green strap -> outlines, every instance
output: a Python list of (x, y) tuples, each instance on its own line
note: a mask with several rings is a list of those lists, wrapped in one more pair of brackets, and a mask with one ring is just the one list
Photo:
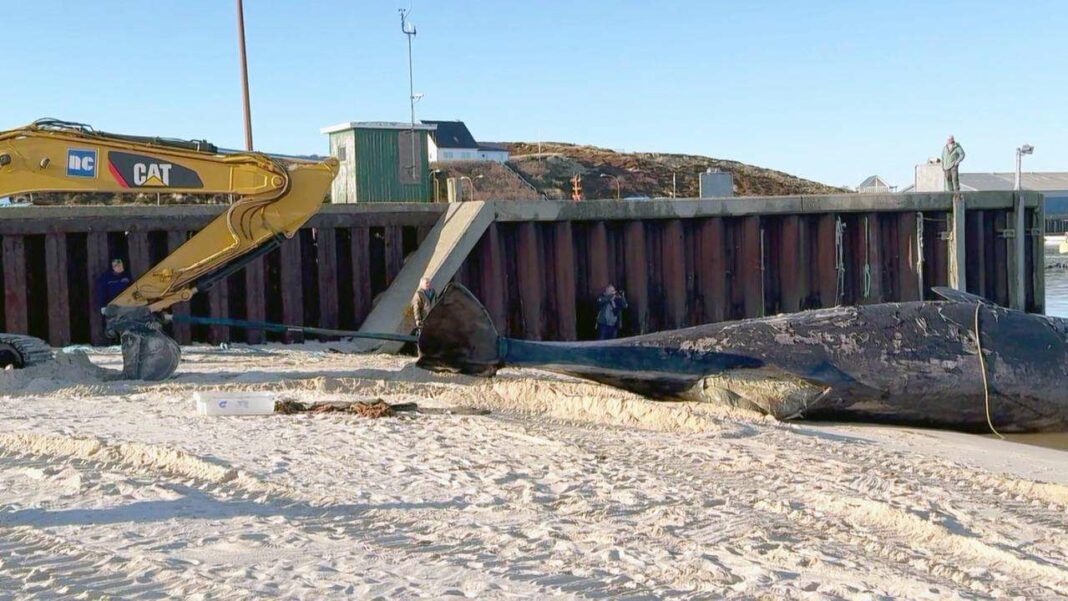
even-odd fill
[(251, 321), (224, 318), (178, 315), (169, 315), (169, 321), (194, 325), (201, 325), (231, 327), (243, 329), (259, 330), (279, 332), (295, 332), (335, 337), (346, 337), (403, 342), (417, 342), (417, 337), (412, 335), (352, 331), (289, 325), (269, 322)]

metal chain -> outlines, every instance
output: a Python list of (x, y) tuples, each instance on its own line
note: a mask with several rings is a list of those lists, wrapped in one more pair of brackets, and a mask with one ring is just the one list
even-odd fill
[(922, 212), (917, 212), (917, 222), (916, 235), (917, 241), (916, 248), (917, 252), (916, 263), (916, 267), (920, 300), (924, 298), (924, 291), (923, 280), (924, 282), (923, 267), (924, 260), (923, 256), (924, 244), (923, 240), (924, 234), (924, 218)]
[(845, 275), (844, 253), (843, 242), (844, 232), (846, 225), (840, 217), (836, 216), (835, 238), (836, 252), (836, 268), (837, 272), (836, 293), (836, 305), (841, 304), (842, 298), (844, 293)]
[(871, 289), (872, 275), (870, 261), (870, 230), (869, 217), (865, 215), (864, 222), (865, 233), (864, 237), (865, 259), (863, 274), (863, 298), (869, 298)]

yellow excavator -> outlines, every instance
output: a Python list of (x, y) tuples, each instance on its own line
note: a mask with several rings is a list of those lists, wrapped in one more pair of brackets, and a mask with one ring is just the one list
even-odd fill
[[(335, 158), (318, 161), (287, 158), (252, 152), (225, 152), (206, 142), (122, 135), (96, 131), (87, 125), (44, 118), (24, 127), (0, 133), (0, 198), (35, 192), (71, 192), (231, 194), (237, 197), (220, 216), (140, 277), (103, 309), (108, 336), (121, 340), (125, 378), (159, 381), (173, 374), (181, 357), (178, 345), (161, 331), (163, 311), (175, 303), (188, 301), (198, 290), (203, 290), (289, 239), (319, 210), (339, 169)], [(29, 337), (0, 333), (0, 353), (17, 365), (29, 365), (51, 354), (43, 343)]]

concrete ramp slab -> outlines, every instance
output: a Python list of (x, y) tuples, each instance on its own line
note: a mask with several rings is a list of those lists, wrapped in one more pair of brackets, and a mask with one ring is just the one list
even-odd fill
[[(390, 286), (382, 294), (358, 331), (408, 334), (414, 327), (414, 319), (411, 307), (411, 301), (422, 277), (429, 277), (434, 288), (439, 291), (453, 278), (462, 264), (494, 220), (494, 207), (492, 203), (471, 201), (451, 204), (416, 250), (407, 260)], [(398, 352), (402, 344), (387, 342), (357, 341), (357, 350), (369, 351)]]

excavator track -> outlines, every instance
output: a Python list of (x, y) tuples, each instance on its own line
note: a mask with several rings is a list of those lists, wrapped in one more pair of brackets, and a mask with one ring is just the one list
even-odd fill
[(17, 369), (29, 367), (51, 361), (54, 357), (51, 347), (44, 341), (34, 337), (0, 333), (0, 368), (11, 367)]

